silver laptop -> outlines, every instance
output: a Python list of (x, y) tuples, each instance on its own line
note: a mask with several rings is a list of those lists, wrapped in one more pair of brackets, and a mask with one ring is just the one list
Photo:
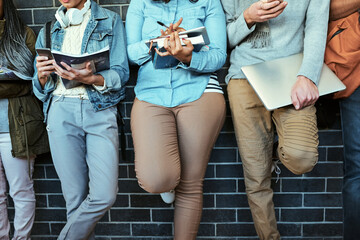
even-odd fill
[[(266, 109), (270, 111), (278, 108), (292, 104), (291, 97), (291, 89), (297, 79), (297, 75), (302, 63), (303, 55), (304, 54), (300, 53), (291, 56), (242, 67), (242, 70), (246, 76), (250, 84), (263, 103)], [(346, 87), (332, 71), (324, 63), (318, 87), (320, 96), (346, 89)]]

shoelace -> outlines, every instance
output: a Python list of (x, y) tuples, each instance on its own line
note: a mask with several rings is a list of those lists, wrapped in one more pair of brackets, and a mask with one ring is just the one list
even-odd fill
[(274, 170), (277, 175), (276, 184), (279, 180), (280, 174), (281, 174), (281, 170), (278, 165), (279, 161), (280, 160), (275, 160), (277, 161), (273, 161), (274, 166)]

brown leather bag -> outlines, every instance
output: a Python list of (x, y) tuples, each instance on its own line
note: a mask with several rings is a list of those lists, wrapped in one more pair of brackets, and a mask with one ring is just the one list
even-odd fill
[(360, 15), (358, 11), (346, 17), (335, 21), (330, 22), (329, 25), (327, 41), (327, 45), (325, 53), (325, 62), (329, 67), (343, 82), (346, 86), (345, 90), (338, 92), (333, 95), (334, 98), (344, 98), (350, 96), (360, 85)]

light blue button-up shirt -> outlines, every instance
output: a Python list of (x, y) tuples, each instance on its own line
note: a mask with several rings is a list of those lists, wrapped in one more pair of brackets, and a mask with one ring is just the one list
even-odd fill
[[(188, 0), (171, 0), (166, 5), (163, 1), (143, 0), (132, 0), (128, 9), (126, 21), (127, 45), (128, 55), (130, 62), (135, 64), (140, 65), (135, 92), (137, 99), (151, 103), (167, 107), (172, 107), (199, 99), (203, 93), (207, 85), (210, 78), (210, 73), (214, 72), (222, 67), (226, 59), (226, 29), (225, 16), (221, 5), (220, 0), (203, 0), (193, 3)], [(180, 26), (187, 30), (203, 26), (206, 26), (210, 41), (208, 51), (193, 52), (190, 66), (180, 63), (175, 67), (162, 69), (154, 69), (149, 49), (145, 43), (146, 40), (156, 37), (160, 35), (160, 29), (166, 30), (156, 22), (159, 21), (167, 25), (177, 22), (183, 16), (183, 21)]]

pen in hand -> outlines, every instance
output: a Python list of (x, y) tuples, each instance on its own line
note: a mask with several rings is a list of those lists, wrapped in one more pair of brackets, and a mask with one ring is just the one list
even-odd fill
[[(170, 27), (167, 26), (163, 23), (159, 21), (157, 21), (158, 24), (168, 29)], [(150, 42), (149, 50), (148, 54), (150, 54), (153, 44), (153, 41)]]
[(177, 22), (173, 24), (174, 23), (170, 23), (170, 26), (169, 27), (165, 25), (165, 24), (160, 21), (157, 21), (157, 24), (166, 28), (166, 29), (164, 32), (162, 29), (160, 30), (162, 35), (167, 35), (175, 31), (179, 32), (184, 31), (185, 31), (185, 29), (181, 27), (178, 26), (182, 23), (183, 19), (182, 16)]
[(163, 23), (159, 21), (157, 21), (158, 24), (166, 28), (170, 28), (167, 26)]

